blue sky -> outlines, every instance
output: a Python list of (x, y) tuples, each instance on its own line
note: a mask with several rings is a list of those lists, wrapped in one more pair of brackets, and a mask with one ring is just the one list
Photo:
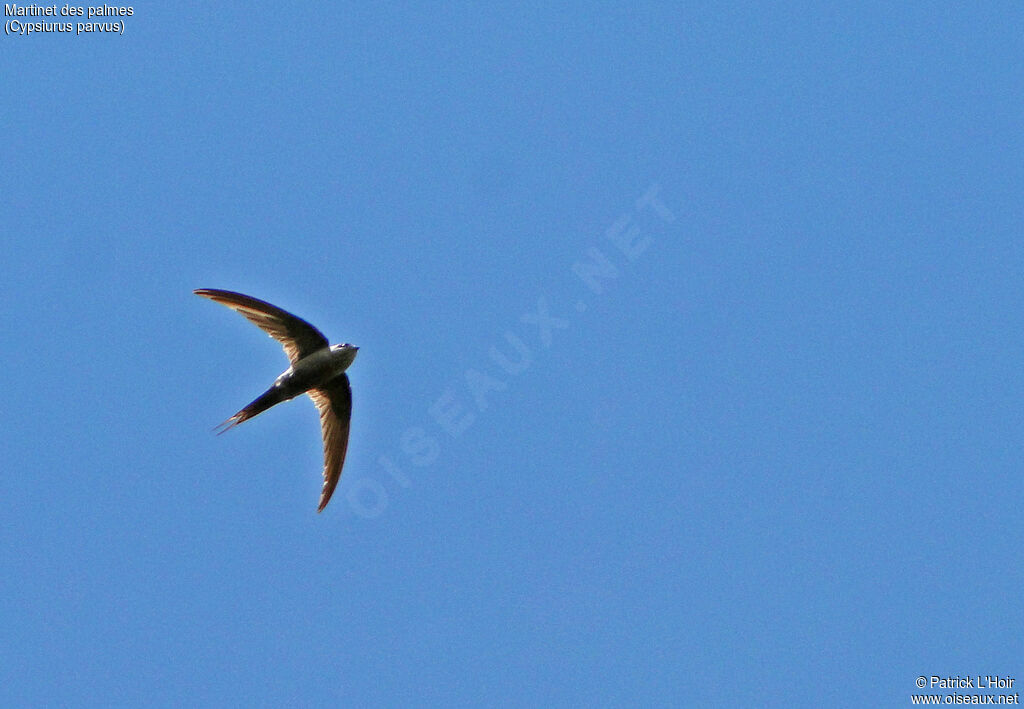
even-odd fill
[[(0, 410), (2, 479), (0, 703), (6, 706), (905, 706), (918, 675), (1024, 675), (1021, 548), (1023, 354), (1022, 6), (645, 3), (642, 7), (310, 4), (299, 9), (256, 3), (137, 4), (121, 35), (5, 35), (0, 88), (4, 405)], [(190, 294), (197, 286), (238, 290), (278, 304), (361, 350), (350, 371), (355, 406), (346, 472), (328, 510), (317, 516), (321, 454), (316, 412), (308, 398), (282, 405), (219, 438), (210, 429), (258, 395), (288, 364), (278, 346), (236, 314)]]

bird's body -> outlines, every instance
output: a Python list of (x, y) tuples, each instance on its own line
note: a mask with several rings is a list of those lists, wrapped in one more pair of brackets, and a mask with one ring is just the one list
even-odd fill
[(340, 345), (336, 345), (320, 349), (306, 356), (290, 367), (277, 378), (274, 385), (290, 390), (297, 388), (296, 392), (293, 396), (303, 393), (307, 390), (344, 372), (355, 358), (355, 349), (350, 346)]
[(282, 344), (292, 365), (277, 378), (269, 389), (218, 427), (220, 434), (278, 404), (306, 393), (312, 398), (320, 412), (325, 456), (324, 483), (318, 511), (323, 511), (340, 478), (347, 447), (351, 409), (351, 390), (346, 370), (355, 358), (358, 348), (349, 344), (331, 345), (319, 331), (307, 322), (268, 303), (239, 293), (213, 289), (198, 289), (193, 292), (236, 310)]

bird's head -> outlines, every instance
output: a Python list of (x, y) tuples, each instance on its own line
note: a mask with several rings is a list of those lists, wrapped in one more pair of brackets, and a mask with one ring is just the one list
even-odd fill
[(353, 345), (346, 343), (342, 344), (332, 345), (330, 349), (335, 356), (344, 363), (344, 367), (347, 368), (352, 362), (354, 360), (359, 348)]

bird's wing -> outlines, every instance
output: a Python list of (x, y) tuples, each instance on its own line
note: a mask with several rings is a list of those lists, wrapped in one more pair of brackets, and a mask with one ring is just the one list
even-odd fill
[(328, 341), (320, 331), (307, 322), (267, 302), (239, 293), (215, 289), (196, 289), (194, 293), (224, 305), (238, 312), (283, 345), (285, 352), (293, 365), (307, 355), (329, 345)]
[(323, 488), (317, 512), (322, 511), (328, 503), (340, 478), (348, 444), (352, 402), (351, 390), (348, 376), (343, 372), (326, 383), (323, 387), (312, 389), (307, 392), (319, 409), (321, 420), (324, 450)]

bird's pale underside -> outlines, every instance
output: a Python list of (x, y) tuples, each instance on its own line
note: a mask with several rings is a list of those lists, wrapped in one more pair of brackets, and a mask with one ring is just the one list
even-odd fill
[(309, 323), (267, 302), (235, 292), (215, 289), (196, 289), (194, 293), (231, 308), (259, 327), (283, 346), (291, 365), (266, 392), (217, 427), (221, 433), (259, 414), (280, 402), (289, 400), (304, 393), (311, 397), (320, 413), (324, 453), (323, 486), (317, 512), (326, 508), (340, 478), (348, 444), (352, 402), (350, 383), (345, 371), (354, 359), (358, 348), (348, 344), (331, 346), (323, 334)]

